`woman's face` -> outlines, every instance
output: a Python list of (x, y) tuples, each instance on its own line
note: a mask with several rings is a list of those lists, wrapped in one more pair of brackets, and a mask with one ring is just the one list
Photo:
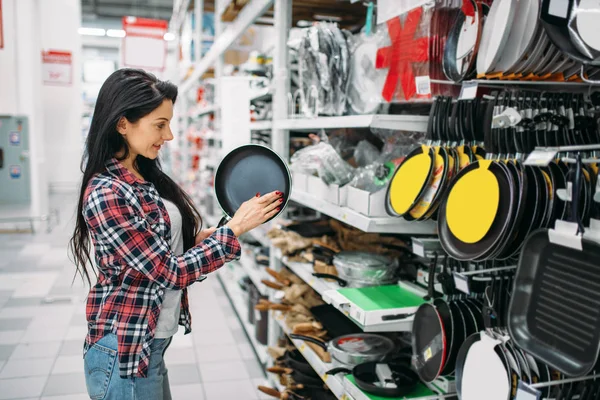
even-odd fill
[(161, 147), (165, 142), (173, 139), (173, 135), (170, 128), (170, 124), (173, 114), (173, 102), (170, 100), (164, 100), (160, 106), (147, 115), (143, 117), (135, 123), (129, 122), (125, 117), (119, 121), (118, 130), (123, 136), (129, 147), (130, 156), (134, 159), (139, 155), (151, 159), (157, 159)]

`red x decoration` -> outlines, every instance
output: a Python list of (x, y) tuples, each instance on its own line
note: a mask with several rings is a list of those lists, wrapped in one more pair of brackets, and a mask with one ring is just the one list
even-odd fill
[(415, 39), (415, 35), (417, 28), (420, 24), (423, 11), (420, 6), (408, 13), (404, 26), (402, 28), (399, 17), (387, 21), (389, 35), (392, 42), (391, 46), (378, 49), (376, 59), (376, 69), (389, 68), (382, 94), (385, 100), (391, 101), (396, 90), (399, 81), (400, 79), (405, 99), (411, 99), (416, 93), (415, 75), (414, 75), (412, 63), (429, 61), (429, 39), (425, 37)]

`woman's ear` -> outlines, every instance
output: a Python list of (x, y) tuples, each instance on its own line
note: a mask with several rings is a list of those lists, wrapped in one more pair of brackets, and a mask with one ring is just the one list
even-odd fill
[(117, 125), (117, 130), (122, 136), (126, 135), (127, 131), (128, 122), (126, 118), (125, 117), (121, 117), (118, 122)]

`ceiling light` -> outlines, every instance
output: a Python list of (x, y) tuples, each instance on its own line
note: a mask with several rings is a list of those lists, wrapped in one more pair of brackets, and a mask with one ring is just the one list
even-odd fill
[(126, 32), (124, 30), (118, 29), (108, 29), (106, 33), (106, 35), (110, 37), (121, 38), (126, 36)]
[(164, 40), (169, 41), (171, 41), (175, 39), (175, 35), (172, 33), (168, 32), (164, 34)]
[(99, 36), (105, 36), (106, 32), (104, 29), (98, 28), (91, 28), (81, 27), (77, 30), (80, 35)]

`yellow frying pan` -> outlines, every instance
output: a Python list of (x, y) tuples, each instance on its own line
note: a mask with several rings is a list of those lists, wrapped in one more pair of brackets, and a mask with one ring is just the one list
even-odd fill
[(435, 154), (433, 146), (422, 145), (413, 150), (398, 167), (395, 172), (388, 187), (386, 197), (386, 208), (389, 215), (396, 216), (402, 216), (408, 213), (417, 203), (428, 186), (431, 181), (433, 174)]

